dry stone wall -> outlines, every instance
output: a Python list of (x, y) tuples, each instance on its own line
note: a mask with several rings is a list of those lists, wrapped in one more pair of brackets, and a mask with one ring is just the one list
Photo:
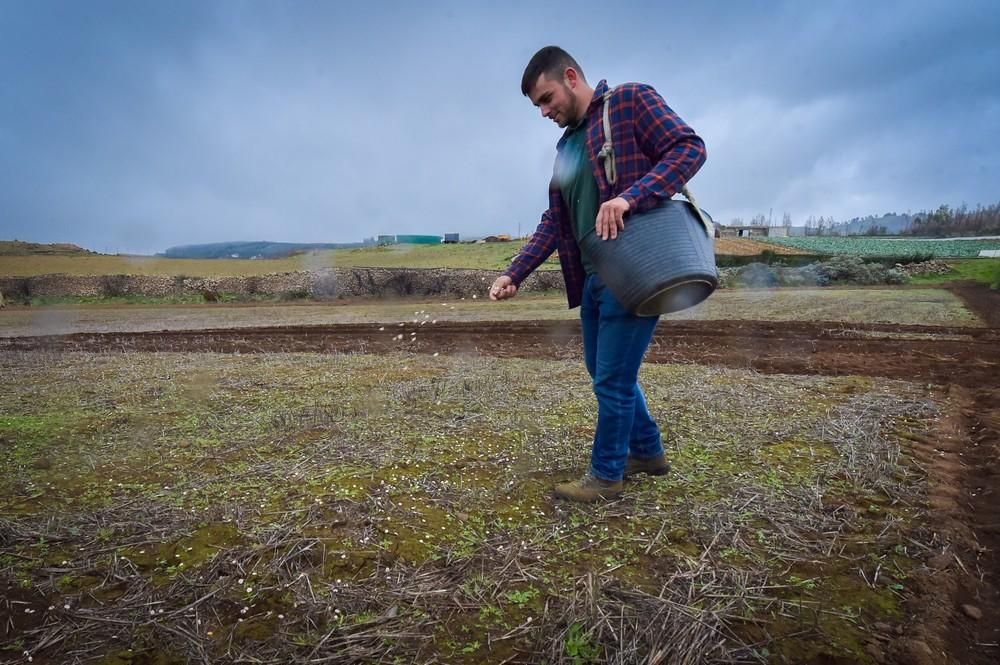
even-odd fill
[[(221, 294), (234, 294), (243, 296), (306, 297), (325, 299), (368, 297), (427, 296), (437, 295), (458, 296), (484, 295), (499, 272), (482, 270), (348, 268), (305, 272), (272, 273), (252, 276), (226, 277), (151, 276), (143, 275), (85, 275), (52, 274), (29, 277), (0, 277), (0, 290), (11, 302), (34, 297), (107, 297), (130, 296), (161, 297), (201, 294), (210, 298)], [(522, 291), (564, 290), (560, 271), (540, 271), (531, 275), (521, 286)]]

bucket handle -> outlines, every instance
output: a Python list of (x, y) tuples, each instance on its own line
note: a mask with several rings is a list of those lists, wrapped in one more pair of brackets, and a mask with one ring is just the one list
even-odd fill
[[(603, 95), (603, 124), (604, 142), (597, 156), (603, 161), (606, 175), (609, 184), (614, 185), (617, 180), (609, 110), (611, 96), (619, 87), (607, 89)], [(685, 197), (694, 209), (697, 216), (709, 238), (714, 238), (715, 233), (714, 224), (704, 213), (697, 204), (686, 183), (681, 189), (680, 193)]]

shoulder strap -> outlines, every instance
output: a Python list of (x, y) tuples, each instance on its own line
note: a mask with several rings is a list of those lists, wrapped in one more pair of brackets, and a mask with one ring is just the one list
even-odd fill
[(612, 94), (616, 88), (610, 88), (603, 94), (603, 124), (604, 142), (598, 154), (598, 158), (603, 160), (606, 174), (609, 184), (614, 185), (617, 179), (614, 151), (613, 147), (609, 113), (610, 99)]
[[(613, 185), (617, 182), (617, 177), (609, 111), (611, 95), (619, 88), (616, 86), (607, 90), (603, 95), (603, 124), (604, 142), (598, 154), (598, 158), (603, 160), (608, 183)], [(685, 183), (680, 192), (691, 204), (710, 238), (714, 236), (715, 231), (713, 222), (707, 218), (696, 202), (687, 185)]]

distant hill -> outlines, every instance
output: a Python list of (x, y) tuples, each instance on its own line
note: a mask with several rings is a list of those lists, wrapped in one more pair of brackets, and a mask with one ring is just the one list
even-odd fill
[(170, 258), (190, 258), (199, 259), (222, 258), (281, 258), (311, 251), (339, 249), (350, 249), (364, 247), (366, 243), (296, 243), (261, 241), (235, 241), (215, 243), (177, 246), (169, 248), (159, 256)]
[(69, 256), (76, 255), (94, 255), (98, 253), (70, 243), (53, 243), (49, 244), (28, 242), (16, 240), (10, 241), (0, 240), (0, 256), (53, 255)]

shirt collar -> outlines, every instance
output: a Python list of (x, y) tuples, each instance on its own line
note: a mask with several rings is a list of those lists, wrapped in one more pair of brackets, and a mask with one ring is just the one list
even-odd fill
[(596, 105), (603, 103), (603, 97), (609, 88), (606, 79), (600, 80), (595, 88), (593, 96), (588, 107), (588, 113)]

